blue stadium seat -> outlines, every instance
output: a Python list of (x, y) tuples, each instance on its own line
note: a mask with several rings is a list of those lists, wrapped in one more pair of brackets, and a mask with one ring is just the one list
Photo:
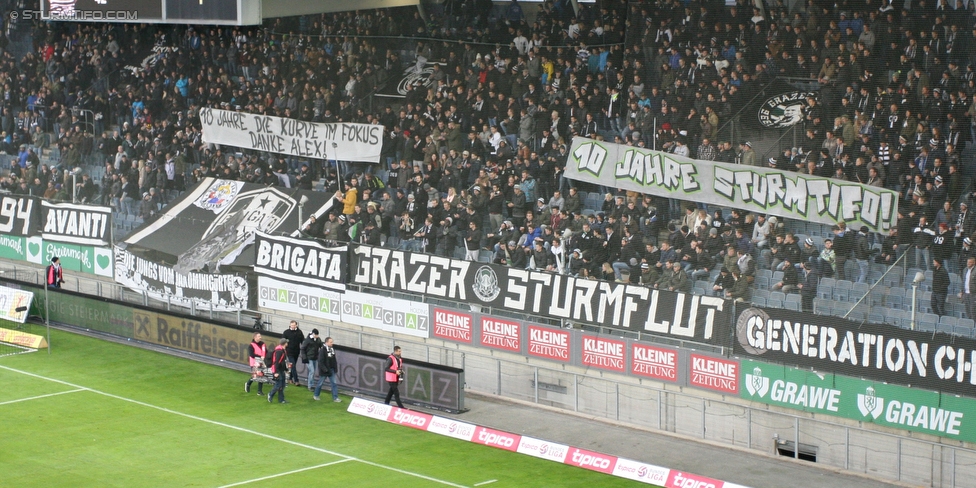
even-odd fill
[(969, 327), (964, 326), (960, 326), (956, 325), (958, 326), (953, 326), (953, 333), (956, 335), (968, 338), (972, 338), (974, 329)]
[(834, 288), (832, 292), (831, 298), (836, 301), (846, 302), (850, 300), (850, 290), (841, 288)]
[(936, 324), (926, 322), (926, 323), (916, 323), (916, 329), (922, 332), (936, 332)]
[(818, 288), (818, 297), (829, 301), (832, 297), (833, 287), (829, 285), (820, 284)]

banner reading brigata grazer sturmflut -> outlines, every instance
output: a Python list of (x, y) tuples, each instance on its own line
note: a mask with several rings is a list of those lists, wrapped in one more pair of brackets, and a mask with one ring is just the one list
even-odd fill
[(933, 334), (896, 328), (888, 325), (857, 322), (839, 318), (777, 309), (750, 307), (738, 312), (733, 350), (737, 355), (773, 363), (793, 365), (825, 373), (833, 373), (973, 397), (976, 387), (976, 340), (940, 333)]
[(547, 272), (541, 272), (360, 245), (351, 248), (349, 282), (377, 288), (418, 294), (479, 306), (499, 307), (517, 312), (596, 325), (724, 346), (729, 345), (732, 302), (724, 299), (652, 289), (636, 284), (590, 280)]
[(744, 209), (750, 211), (828, 224), (843, 221), (856, 230), (865, 225), (870, 231), (886, 233), (897, 224), (898, 194), (891, 190), (828, 178), (810, 176), (790, 171), (690, 159), (667, 153), (575, 137), (565, 170), (567, 178), (614, 188), (620, 188), (643, 193)]
[(201, 108), (200, 113), (204, 142), (317, 159), (336, 159), (345, 161), (378, 162), (382, 146), (384, 126), (376, 124), (342, 123), (315, 123), (293, 119), (208, 108)]

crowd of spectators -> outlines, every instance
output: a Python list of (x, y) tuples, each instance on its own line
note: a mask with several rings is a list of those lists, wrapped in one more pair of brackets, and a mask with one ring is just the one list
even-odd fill
[[(2, 190), (68, 199), (68, 169), (90, 162), (105, 168), (98, 188), (86, 175), (77, 184), (80, 200), (113, 205), (119, 211), (150, 219), (168, 197), (207, 175), (311, 190), (320, 179), (325, 190), (336, 193), (341, 210), (310, 223), (306, 231), (314, 237), (392, 245), (451, 256), (461, 247), (470, 260), (489, 252), (495, 262), (605, 279), (638, 281), (661, 288), (689, 291), (692, 279), (713, 278), (715, 294), (747, 300), (756, 268), (785, 270), (777, 289), (809, 295), (818, 275), (865, 282), (869, 260), (890, 264), (908, 249), (914, 265), (928, 269), (933, 259), (958, 272), (955, 256), (964, 257), (976, 220), (968, 211), (972, 164), (961, 155), (975, 132), (976, 3), (914, 1), (909, 9), (896, 9), (888, 1), (768, 3), (764, 11), (740, 0), (735, 6), (701, 2), (600, 2), (595, 4), (545, 3), (528, 20), (521, 5), (455, 0), (433, 7), (426, 22), (414, 7), (338, 13), (273, 20), (258, 28), (69, 23), (34, 23), (33, 49), (20, 60), (4, 50), (0, 56), (0, 140), (16, 163), (0, 182)], [(562, 177), (571, 138), (578, 135), (711, 160), (776, 167), (898, 190), (901, 195), (898, 229), (882, 239), (839, 222), (834, 240), (798, 242), (786, 223), (763, 215), (710, 213), (694, 204), (608, 189), (598, 213), (584, 216), (581, 190), (595, 190)], [(349, 121), (385, 126), (381, 165), (367, 168), (204, 145), (197, 113), (202, 106), (325, 122)], [(802, 111), (802, 138), (796, 146), (773, 158), (759, 158), (750, 140), (727, 140), (727, 125), (755, 115), (738, 112), (774, 80), (801, 80), (817, 89)], [(398, 80), (409, 67), (430, 73), (426, 84), (408, 85), (402, 99), (371, 97), (373, 89)], [(46, 152), (58, 161), (54, 168), (40, 162)]]

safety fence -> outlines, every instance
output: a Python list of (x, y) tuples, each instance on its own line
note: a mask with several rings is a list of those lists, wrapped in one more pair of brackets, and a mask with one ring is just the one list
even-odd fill
[[(967, 444), (947, 438), (920, 439), (882, 423), (866, 429), (867, 423), (836, 421), (811, 409), (818, 401), (803, 403), (806, 413), (791, 413), (778, 407), (797, 404), (795, 390), (792, 399), (784, 399), (784, 384), (790, 383), (792, 371), (777, 373), (774, 365), (764, 365), (765, 374), (755, 370), (756, 363), (742, 360), (735, 389), (741, 394), (688, 390), (662, 381), (644, 380), (578, 362), (560, 365), (526, 355), (437, 339), (391, 334), (339, 322), (271, 312), (262, 314), (262, 325), (273, 332), (283, 330), (290, 319), (299, 318), (304, 328), (315, 327), (341, 344), (369, 351), (386, 352), (395, 344), (402, 347), (406, 358), (465, 370), (465, 389), (539, 404), (655, 430), (746, 449), (768, 455), (785, 455), (866, 474), (875, 478), (929, 486), (966, 486), (965, 480), (976, 476), (976, 450), (966, 448)], [(165, 311), (173, 305), (135, 293), (119, 285), (85, 277), (69, 277), (65, 288), (79, 293)], [(254, 325), (252, 313), (244, 311), (237, 314), (194, 309), (199, 320), (237, 324), (246, 329)], [(43, 274), (39, 270), (2, 264), (2, 278), (39, 285)], [(928, 422), (902, 409), (891, 414), (891, 408), (882, 416), (908, 417), (909, 422)], [(688, 356), (696, 352), (682, 349), (679, 369), (695, 367)], [(829, 410), (831, 393), (843, 397), (843, 393), (820, 392)], [(958, 423), (968, 426), (968, 410), (959, 415)], [(880, 389), (875, 401), (890, 405), (880, 398), (887, 393)], [(454, 313), (471, 313), (455, 305)], [(961, 429), (950, 420), (946, 427)], [(947, 416), (932, 409), (931, 415)]]

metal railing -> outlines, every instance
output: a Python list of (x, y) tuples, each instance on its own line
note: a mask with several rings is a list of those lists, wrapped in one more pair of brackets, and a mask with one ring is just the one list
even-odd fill
[[(813, 418), (812, 414), (791, 413), (787, 410), (704, 392), (684, 393), (610, 374), (592, 375), (587, 368), (567, 365), (557, 370), (544, 361), (496, 351), (486, 354), (476, 347), (371, 331), (329, 320), (271, 313), (261, 313), (273, 332), (282, 332), (293, 317), (323, 330), (338, 343), (373, 351), (387, 351), (400, 344), (406, 357), (465, 370), (466, 389), (585, 414), (646, 429), (666, 432), (750, 450), (758, 454), (779, 455), (788, 450), (794, 458), (814, 452), (817, 463), (866, 474), (872, 477), (928, 486), (968, 486), (967, 480), (976, 478), (976, 450), (910, 436), (863, 428), (856, 423)], [(64, 287), (69, 290), (168, 311), (173, 304), (154, 300), (116, 284), (91, 277), (68, 276)], [(43, 273), (39, 269), (2, 262), (0, 269), (3, 277), (36, 284), (41, 284)], [(251, 327), (255, 311), (225, 313), (196, 308), (189, 311), (195, 315)], [(411, 298), (409, 294), (395, 293), (397, 297)], [(444, 302), (445, 306), (459, 307), (457, 303)]]

